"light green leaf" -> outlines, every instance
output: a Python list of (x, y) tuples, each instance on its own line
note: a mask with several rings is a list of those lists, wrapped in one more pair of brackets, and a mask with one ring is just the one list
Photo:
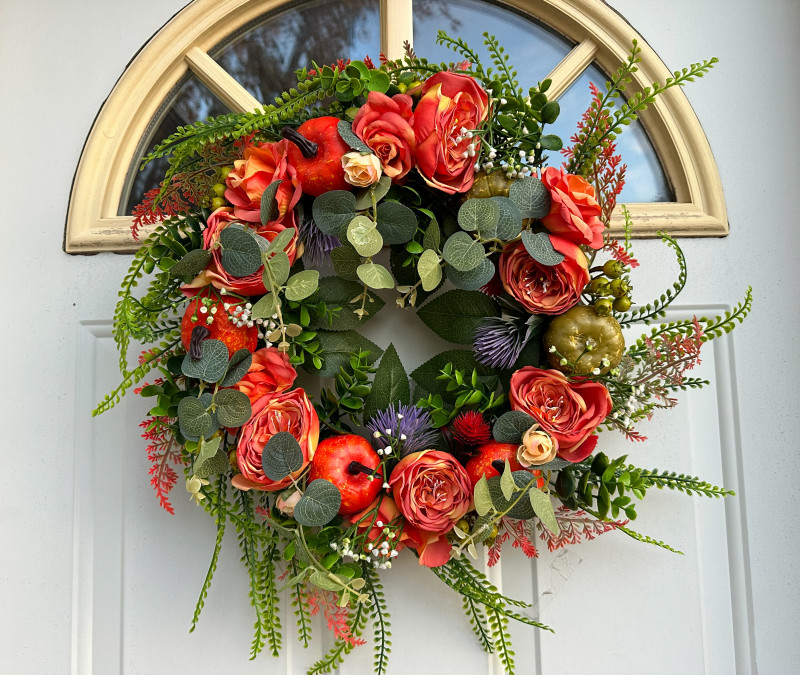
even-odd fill
[(290, 432), (278, 432), (269, 439), (263, 448), (261, 460), (264, 473), (271, 481), (280, 481), (302, 468), (304, 460), (302, 450), (298, 442)]
[(486, 476), (484, 473), (475, 485), (474, 494), (475, 509), (479, 516), (484, 516), (492, 510), (493, 506)]
[(214, 402), (216, 405), (216, 413), (221, 425), (232, 428), (241, 426), (249, 420), (252, 413), (250, 402), (248, 396), (242, 392), (236, 389), (220, 389), (214, 396)]
[(194, 474), (199, 478), (206, 479), (210, 476), (226, 472), (230, 468), (230, 464), (228, 456), (224, 449), (220, 448), (215, 455), (201, 463), (196, 460), (193, 467)]
[(267, 254), (274, 251), (283, 250), (287, 247), (296, 233), (296, 228), (290, 227), (279, 232), (275, 238), (271, 241), (266, 249)]
[(455, 286), (463, 290), (472, 291), (479, 289), (488, 283), (493, 277), (495, 273), (495, 266), (493, 262), (487, 258), (484, 258), (480, 265), (474, 269), (466, 272), (462, 272), (449, 265), (445, 268), (447, 279)]
[(313, 294), (318, 289), (319, 274), (319, 270), (304, 270), (292, 276), (288, 281), (286, 286), (285, 295), (286, 299), (293, 302), (302, 300)]
[(262, 265), (259, 245), (251, 234), (243, 229), (228, 227), (220, 232), (219, 241), (222, 247), (221, 264), (226, 272), (235, 277), (244, 277), (255, 273)]
[(462, 204), (458, 212), (458, 222), (462, 229), (469, 232), (475, 231), (488, 232), (494, 231), (499, 221), (500, 215), (500, 210), (498, 204), (491, 199), (487, 199), (473, 198), (466, 201)]
[(282, 181), (276, 180), (269, 184), (265, 189), (262, 194), (260, 205), (260, 219), (263, 226), (269, 222), (277, 219), (279, 214), (278, 207), (275, 198), (278, 189)]
[(475, 331), (485, 317), (495, 317), (500, 316), (500, 309), (496, 302), (484, 294), (476, 291), (452, 290), (440, 294), (419, 308), (417, 315), (433, 332), (449, 342), (465, 344), (473, 344)]
[[(281, 250), (268, 259), (268, 264), (270, 272), (276, 284), (280, 286), (284, 284), (289, 276), (291, 265), (289, 258), (285, 251)], [(271, 284), (265, 283), (265, 287), (269, 289)]]
[(331, 577), (317, 569), (309, 578), (309, 581), (316, 586), (324, 590), (335, 592), (341, 591), (343, 587), (343, 584), (335, 580)]
[(220, 387), (229, 387), (237, 383), (248, 371), (252, 363), (252, 354), (247, 348), (243, 348), (236, 351), (231, 357), (225, 374), (223, 378), (220, 382)]
[(391, 274), (386, 268), (381, 265), (370, 262), (358, 266), (357, 270), (357, 274), (360, 280), (369, 287), (375, 289), (390, 288), (394, 288), (394, 280)]
[(366, 257), (370, 257), (377, 254), (383, 246), (383, 239), (380, 233), (377, 231), (375, 223), (369, 218), (365, 216), (357, 216), (349, 222), (347, 229), (347, 239), (361, 256)]
[(536, 177), (527, 177), (513, 182), (509, 189), (509, 198), (515, 203), (519, 210), (522, 218), (542, 218), (549, 212), (551, 200), (548, 188)]
[(465, 232), (456, 232), (448, 238), (444, 245), (442, 253), (444, 260), (455, 268), (460, 271), (468, 271), (474, 269), (480, 265), (481, 261), (485, 256), (484, 248), (481, 244)]
[(225, 374), (229, 361), (227, 346), (221, 340), (207, 339), (200, 342), (202, 358), (195, 360), (187, 352), (180, 367), (185, 376), (211, 383), (218, 382)]
[(439, 257), (435, 251), (431, 249), (426, 249), (421, 255), (417, 264), (417, 269), (423, 290), (428, 291), (432, 291), (438, 286), (442, 279), (442, 271)]
[(195, 467), (199, 467), (209, 459), (215, 456), (221, 444), (221, 437), (217, 436), (209, 440), (205, 440), (201, 439), (200, 444), (199, 452), (194, 464)]
[(501, 478), (500, 485), (503, 495), (506, 500), (511, 500), (511, 497), (516, 488), (516, 484), (513, 477), (509, 461), (506, 458), (505, 463), (505, 467)]
[(366, 400), (364, 408), (364, 420), (371, 418), (378, 413), (389, 408), (392, 403), (410, 404), (410, 387), (408, 377), (395, 348), (391, 343), (385, 351), (375, 374), (371, 392)]
[(387, 201), (378, 205), (377, 212), (377, 228), (386, 244), (393, 245), (406, 243), (412, 239), (417, 229), (417, 218), (412, 210), (399, 202)]
[(302, 525), (309, 527), (321, 527), (330, 522), (337, 514), (341, 505), (342, 495), (333, 483), (324, 479), (317, 479), (309, 483), (304, 494), (295, 506), (294, 513), (295, 520)]
[(190, 251), (178, 262), (169, 269), (169, 275), (174, 278), (181, 279), (192, 279), (205, 269), (212, 256), (210, 251), (203, 249), (195, 249)]
[(378, 182), (368, 187), (356, 192), (356, 210), (362, 210), (371, 208), (373, 203), (372, 196), (374, 191), (375, 201), (377, 204), (387, 193), (391, 186), (391, 178), (385, 175), (380, 178)]
[(560, 528), (555, 517), (553, 506), (549, 495), (536, 488), (532, 488), (529, 493), (530, 503), (536, 515), (547, 529), (556, 536), (560, 533)]
[(564, 260), (565, 256), (561, 253), (555, 250), (547, 233), (543, 232), (534, 233), (529, 230), (522, 232), (521, 240), (530, 256), (542, 265), (551, 266), (559, 264)]
[(253, 319), (262, 319), (272, 317), (280, 306), (280, 297), (276, 294), (268, 293), (255, 303), (251, 310), (251, 315)]
[(321, 231), (328, 235), (339, 236), (346, 231), (347, 226), (356, 214), (355, 196), (350, 191), (335, 190), (324, 193), (315, 199), (312, 206), (312, 214), (314, 222)]

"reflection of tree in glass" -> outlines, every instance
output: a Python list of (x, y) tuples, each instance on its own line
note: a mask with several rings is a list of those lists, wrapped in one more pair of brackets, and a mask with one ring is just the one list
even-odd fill
[[(215, 60), (259, 101), (269, 103), (276, 96), (296, 84), (295, 71), (303, 67), (310, 67), (312, 59), (320, 65), (334, 63), (341, 58), (360, 59), (369, 54), (377, 66), (379, 51), (379, 10), (377, 0), (316, 0), (266, 18), (263, 22), (248, 27), (211, 50)], [(191, 77), (180, 85), (174, 100), (167, 108), (148, 141), (148, 147), (140, 149), (144, 155), (151, 145), (168, 136), (176, 127), (229, 112), (199, 81)], [(146, 191), (154, 187), (166, 170), (166, 160), (156, 160), (139, 172), (140, 154), (132, 168), (135, 177), (130, 196), (123, 205), (124, 213), (129, 214)], [(430, 0), (425, 3), (415, 3), (415, 21), (446, 17), (449, 24), (440, 28), (456, 33), (462, 23), (450, 13), (449, 3), (442, 0)]]

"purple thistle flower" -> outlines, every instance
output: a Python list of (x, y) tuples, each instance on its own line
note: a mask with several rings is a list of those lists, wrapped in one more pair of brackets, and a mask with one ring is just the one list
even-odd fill
[(377, 450), (382, 450), (391, 445), (395, 453), (402, 456), (418, 451), (428, 449), (435, 445), (438, 433), (431, 425), (432, 421), (428, 412), (414, 406), (394, 403), (387, 409), (380, 412), (369, 421), (366, 426), (373, 434), (371, 440)]
[(534, 316), (523, 322), (522, 317), (486, 317), (476, 331), (473, 349), (477, 361), (489, 367), (506, 369), (512, 367), (519, 357), (523, 349), (532, 336), (531, 322)]
[(323, 233), (312, 220), (303, 219), (300, 223), (299, 228), (299, 237), (303, 241), (305, 246), (303, 255), (310, 267), (318, 267), (330, 261), (330, 252), (342, 244), (337, 237)]

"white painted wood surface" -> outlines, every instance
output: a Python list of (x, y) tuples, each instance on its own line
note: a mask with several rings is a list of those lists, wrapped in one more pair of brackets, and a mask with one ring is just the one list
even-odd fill
[[(6, 93), (0, 127), (6, 204), (6, 308), (2, 341), (6, 382), (1, 416), (7, 432), (0, 526), (5, 541), (0, 562), (0, 673), (175, 673), (203, 668), (208, 672), (299, 672), (314, 657), (297, 649), (287, 631), (282, 660), (246, 663), (251, 619), (234, 539), (230, 539), (196, 634), (186, 632), (211, 548), (211, 523), (176, 490), (177, 516), (162, 513), (147, 483), (145, 449), (135, 433), (144, 405), (132, 400), (104, 419), (90, 420), (87, 410), (116, 379), (113, 345), (108, 330), (117, 285), (129, 260), (123, 256), (69, 257), (60, 250), (69, 187), (82, 145), (96, 111), (135, 50), (182, 5), (180, 1), (33, 3), (6, 2), (0, 24), (0, 56)], [(717, 158), (726, 192), (732, 234), (724, 240), (686, 241), (691, 277), (681, 303), (684, 313), (736, 302), (748, 281), (755, 286), (756, 306), (748, 323), (707, 351), (702, 371), (716, 387), (687, 395), (679, 408), (653, 419), (647, 446), (612, 445), (642, 465), (667, 466), (744, 488), (736, 502), (695, 501), (674, 493), (649, 495), (635, 527), (685, 550), (679, 558), (612, 533), (571, 551), (566, 561), (543, 552), (535, 569), (510, 555), (503, 560), (505, 590), (542, 598), (540, 619), (557, 627), (555, 636), (516, 631), (520, 672), (781, 673), (800, 671), (798, 548), (798, 464), (794, 434), (797, 425), (795, 337), (798, 332), (798, 238), (791, 190), (798, 175), (795, 111), (799, 92), (794, 70), (800, 53), (794, 34), (800, 15), (797, 4), (772, 0), (764, 3), (616, 0), (611, 4), (630, 20), (673, 68), (716, 54), (722, 64), (688, 91)], [(497, 673), (474, 644), (456, 597), (408, 560), (387, 575), (395, 638), (390, 672)], [(655, 294), (671, 279), (658, 243), (637, 243), (644, 270), (635, 284), (639, 299)], [(372, 661), (368, 646), (355, 653), (342, 672), (365, 673)], [(409, 341), (400, 352), (408, 360), (416, 344)], [(746, 589), (752, 578), (752, 611)]]

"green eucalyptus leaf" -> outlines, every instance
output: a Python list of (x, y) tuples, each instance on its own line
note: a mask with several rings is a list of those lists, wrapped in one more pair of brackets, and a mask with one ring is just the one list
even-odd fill
[(337, 131), (344, 142), (352, 149), (356, 151), (369, 154), (373, 153), (370, 149), (352, 130), (351, 124), (345, 120), (340, 120), (337, 126)]
[(391, 274), (386, 268), (379, 264), (368, 262), (357, 267), (357, 274), (359, 278), (364, 284), (373, 289), (394, 288), (394, 280)]
[(215, 456), (221, 444), (221, 437), (217, 436), (208, 440), (200, 440), (200, 449), (194, 464), (195, 468), (200, 466), (208, 460)]
[(497, 238), (506, 241), (510, 240), (518, 236), (521, 230), (522, 222), (522, 216), (518, 207), (512, 200), (506, 197), (498, 196), (490, 198), (498, 205), (500, 213), (496, 231)]
[(272, 317), (277, 311), (280, 306), (280, 299), (278, 295), (273, 293), (268, 293), (254, 304), (251, 310), (251, 315), (253, 319), (262, 319)]
[(252, 363), (252, 354), (247, 348), (243, 348), (236, 351), (231, 357), (223, 379), (219, 382), (220, 387), (229, 387), (234, 385), (247, 373)]
[(195, 249), (190, 251), (169, 269), (169, 275), (174, 278), (181, 279), (192, 279), (205, 269), (212, 257), (212, 253), (204, 249)]
[(520, 470), (511, 473), (515, 484), (515, 490), (507, 500), (505, 496), (501, 484), (502, 476), (495, 476), (487, 480), (490, 494), (494, 507), (499, 513), (507, 510), (512, 502), (518, 502), (505, 514), (512, 519), (527, 520), (533, 518), (535, 513), (529, 500), (523, 496), (522, 489), (529, 485), (533, 479), (532, 487), (526, 488), (532, 492), (537, 491), (533, 474), (527, 471)]
[(199, 459), (194, 461), (193, 472), (198, 478), (205, 479), (211, 476), (227, 472), (230, 467), (230, 464), (228, 456), (224, 449), (219, 449), (216, 454), (201, 463)]
[(377, 182), (370, 186), (356, 192), (356, 207), (358, 211), (372, 208), (373, 201), (372, 197), (374, 193), (375, 202), (378, 203), (388, 192), (392, 185), (390, 177), (383, 175)]
[(484, 473), (475, 485), (474, 494), (475, 509), (479, 516), (483, 516), (487, 514), (492, 510), (493, 506), (486, 476)]
[(500, 308), (493, 299), (478, 291), (452, 290), (440, 294), (430, 300), (418, 309), (417, 315), (430, 329), (440, 337), (450, 342), (465, 344), (473, 344), (475, 331), (485, 317), (495, 317), (500, 316)]
[(510, 500), (512, 495), (516, 488), (516, 484), (513, 477), (513, 473), (511, 469), (509, 461), (506, 458), (504, 470), (501, 476), (500, 485), (503, 496), (506, 500)]
[(482, 244), (474, 239), (465, 232), (456, 232), (448, 238), (444, 245), (442, 253), (444, 260), (455, 268), (460, 271), (468, 271), (474, 269), (480, 265), (481, 261), (485, 256), (485, 252)]
[(412, 239), (417, 229), (417, 218), (412, 210), (399, 202), (389, 201), (377, 205), (377, 228), (382, 236), (385, 243), (390, 245), (406, 243)]
[(303, 468), (304, 459), (301, 447), (296, 439), (291, 433), (282, 431), (275, 434), (268, 440), (263, 449), (261, 459), (263, 472), (271, 481), (280, 481)]
[(319, 570), (315, 570), (309, 578), (309, 581), (317, 587), (327, 591), (338, 592), (344, 588), (343, 584)]
[(331, 260), (337, 275), (342, 278), (349, 281), (358, 281), (356, 269), (363, 263), (361, 257), (355, 249), (349, 243), (345, 243), (331, 251)]
[(528, 177), (513, 181), (509, 189), (509, 198), (515, 203), (519, 210), (522, 218), (542, 218), (549, 212), (551, 201), (548, 189), (538, 178)]
[(422, 243), (424, 248), (438, 250), (441, 243), (441, 230), (435, 217), (431, 212), (431, 221), (425, 230)]
[(313, 294), (318, 289), (319, 275), (319, 270), (304, 270), (296, 274), (289, 278), (286, 285), (285, 296), (287, 300), (295, 302), (303, 300)]
[(290, 227), (280, 231), (274, 239), (267, 245), (266, 252), (270, 253), (278, 250), (282, 251), (289, 245), (296, 232), (296, 228)]
[(309, 527), (320, 527), (325, 525), (335, 518), (341, 506), (342, 497), (338, 488), (329, 481), (322, 479), (316, 479), (307, 486), (304, 494), (298, 502), (294, 510), (294, 519), (302, 525)]
[(532, 258), (542, 265), (551, 266), (556, 265), (564, 261), (565, 256), (561, 253), (555, 250), (548, 234), (544, 232), (535, 233), (527, 230), (522, 232), (521, 239), (526, 250)]
[(178, 420), (181, 433), (185, 436), (196, 438), (201, 437), (208, 433), (212, 429), (213, 423), (211, 415), (207, 412), (206, 407), (197, 397), (189, 396), (182, 399), (178, 405)]
[(502, 443), (508, 443), (517, 444), (521, 443), (523, 434), (535, 424), (537, 423), (535, 419), (521, 411), (508, 411), (502, 415), (495, 421), (492, 432), (495, 441)]
[(279, 215), (279, 210), (275, 198), (279, 187), (282, 182), (281, 180), (276, 180), (269, 184), (265, 189), (262, 194), (260, 205), (260, 217), (262, 225), (267, 225), (268, 223), (277, 219)]
[(498, 204), (491, 199), (485, 199), (473, 198), (465, 201), (461, 206), (458, 212), (458, 223), (463, 230), (470, 232), (476, 231), (487, 232), (494, 231), (499, 221), (500, 215), (500, 210)]
[(226, 272), (235, 277), (244, 277), (254, 273), (261, 267), (261, 253), (259, 245), (251, 234), (243, 229), (228, 227), (220, 232), (219, 241), (222, 247), (221, 264)]
[(355, 216), (348, 225), (347, 230), (347, 239), (361, 256), (366, 257), (370, 257), (375, 255), (380, 251), (383, 246), (383, 238), (376, 228), (376, 224), (369, 218), (365, 216)]
[(375, 374), (371, 391), (364, 404), (364, 419), (370, 419), (380, 412), (389, 408), (393, 403), (410, 404), (410, 386), (408, 377), (393, 344), (390, 344), (382, 356), (377, 370)]
[(529, 497), (531, 505), (536, 515), (542, 523), (552, 534), (557, 536), (561, 531), (554, 513), (553, 505), (549, 495), (536, 488), (530, 490)]
[(216, 413), (221, 425), (226, 427), (233, 428), (238, 427), (246, 423), (251, 418), (252, 410), (248, 396), (244, 393), (236, 389), (220, 389), (214, 396), (214, 401), (216, 408)]
[(446, 274), (447, 278), (452, 284), (460, 289), (468, 291), (474, 291), (486, 285), (493, 277), (495, 273), (495, 266), (493, 262), (487, 258), (484, 258), (479, 266), (472, 270), (466, 272), (462, 272), (448, 265), (446, 268)]
[(438, 254), (433, 249), (426, 249), (421, 255), (417, 264), (417, 269), (423, 290), (428, 291), (432, 291), (438, 286), (442, 279), (442, 270)]
[(345, 230), (356, 214), (356, 198), (350, 191), (335, 190), (324, 193), (315, 199), (312, 206), (312, 215), (315, 223), (323, 233), (334, 236), (340, 236)]
[[(281, 250), (270, 257), (267, 263), (271, 274), (275, 283), (279, 286), (283, 285), (286, 281), (289, 275), (291, 267), (291, 263), (288, 256), (285, 251)], [(265, 282), (265, 287), (270, 288), (269, 284)]]
[(207, 339), (200, 342), (202, 358), (194, 360), (190, 354), (186, 354), (183, 360), (181, 368), (184, 376), (215, 384), (225, 375), (229, 361), (229, 354), (227, 346), (221, 340)]

